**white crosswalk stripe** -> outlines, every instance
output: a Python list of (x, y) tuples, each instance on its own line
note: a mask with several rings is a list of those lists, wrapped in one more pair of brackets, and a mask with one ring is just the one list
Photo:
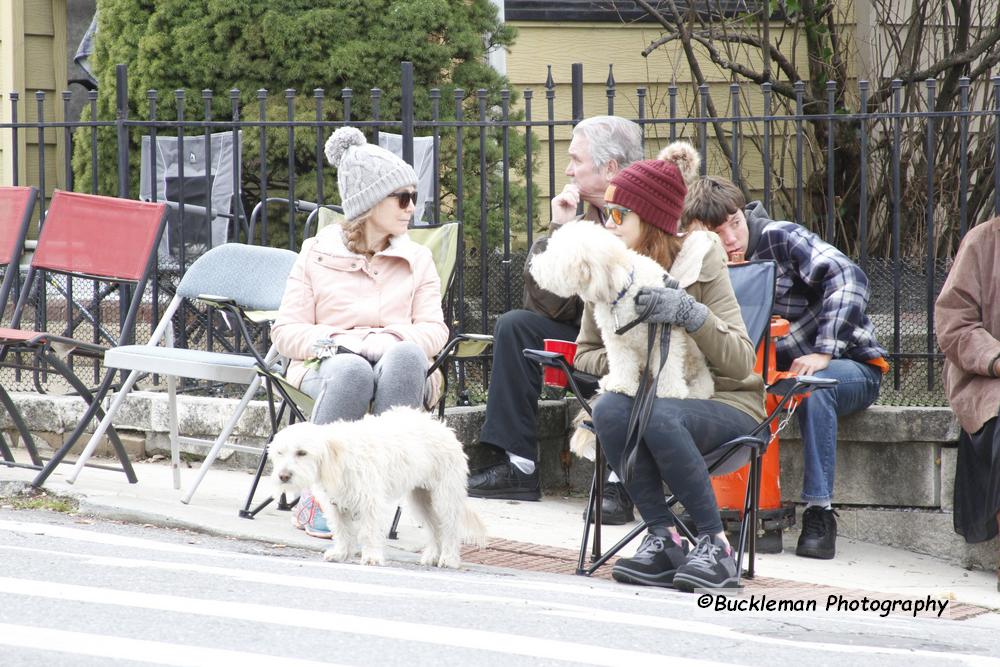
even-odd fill
[(0, 645), (121, 660), (142, 657), (143, 662), (164, 665), (217, 667), (221, 665), (239, 665), (243, 667), (275, 667), (279, 660), (282, 667), (331, 667), (334, 663), (219, 649), (172, 644), (161, 642), (37, 627), (0, 623)]

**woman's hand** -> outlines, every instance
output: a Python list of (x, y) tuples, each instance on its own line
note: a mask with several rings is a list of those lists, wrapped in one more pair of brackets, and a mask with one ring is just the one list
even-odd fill
[(359, 354), (363, 346), (363, 340), (357, 336), (345, 334), (340, 334), (335, 337), (335, 343), (338, 348), (343, 348), (352, 352)]
[(647, 307), (651, 305), (651, 310), (645, 321), (652, 323), (670, 324), (683, 326), (690, 334), (701, 327), (708, 315), (708, 308), (686, 293), (683, 289), (666, 287), (643, 287), (639, 291), (635, 299), (637, 309), (640, 314), (644, 313)]
[(374, 334), (369, 334), (363, 341), (358, 353), (373, 363), (377, 362), (381, 358), (391, 345), (400, 341), (395, 335), (384, 333), (376, 333)]

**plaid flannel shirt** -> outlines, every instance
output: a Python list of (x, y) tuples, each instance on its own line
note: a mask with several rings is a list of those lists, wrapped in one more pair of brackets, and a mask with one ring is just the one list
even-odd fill
[(747, 257), (754, 260), (774, 260), (777, 264), (776, 294), (773, 313), (788, 320), (790, 324), (790, 334), (777, 340), (776, 348), (778, 368), (787, 368), (795, 358), (812, 353), (830, 354), (834, 358), (846, 358), (864, 362), (887, 355), (875, 337), (874, 327), (865, 313), (869, 297), (868, 280), (863, 271), (839, 250), (798, 224), (771, 220), (760, 202), (752, 202), (745, 209), (750, 234)]

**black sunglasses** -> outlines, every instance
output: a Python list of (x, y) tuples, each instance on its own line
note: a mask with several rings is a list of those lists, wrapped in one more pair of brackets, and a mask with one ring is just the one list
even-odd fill
[(389, 194), (386, 198), (391, 197), (396, 198), (401, 209), (406, 209), (409, 205), (412, 202), (415, 207), (417, 204), (417, 192), (402, 191), (404, 192), (397, 192)]

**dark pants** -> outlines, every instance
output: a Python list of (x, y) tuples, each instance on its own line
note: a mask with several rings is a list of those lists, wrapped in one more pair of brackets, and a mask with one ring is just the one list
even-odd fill
[(971, 434), (963, 430), (959, 434), (954, 488), (953, 519), (955, 531), (964, 537), (967, 543), (985, 542), (998, 535), (998, 514), (1000, 510), (1000, 424), (1000, 418), (993, 418), (986, 422), (980, 430)]
[(578, 331), (578, 327), (554, 321), (531, 311), (513, 310), (502, 315), (497, 322), (494, 334), (492, 371), (487, 399), (485, 422), (481, 432), (480, 441), (533, 461), (537, 461), (537, 422), (538, 400), (542, 389), (540, 365), (525, 358), (522, 351), (527, 348), (542, 349), (545, 338), (575, 341)]
[[(654, 403), (645, 436), (639, 447), (632, 477), (626, 487), (643, 519), (654, 525), (674, 525), (664, 498), (662, 485), (665, 481), (695, 522), (699, 534), (716, 534), (722, 532), (723, 527), (707, 467), (725, 452), (719, 446), (730, 440), (748, 433), (757, 425), (753, 418), (737, 409), (714, 400), (657, 398)], [(634, 398), (618, 393), (609, 393), (601, 396), (594, 407), (593, 421), (602, 448), (615, 471), (624, 478), (619, 468), (627, 434), (629, 415)], [(725, 471), (732, 471), (745, 464), (750, 458), (741, 452), (734, 455), (724, 466)]]

